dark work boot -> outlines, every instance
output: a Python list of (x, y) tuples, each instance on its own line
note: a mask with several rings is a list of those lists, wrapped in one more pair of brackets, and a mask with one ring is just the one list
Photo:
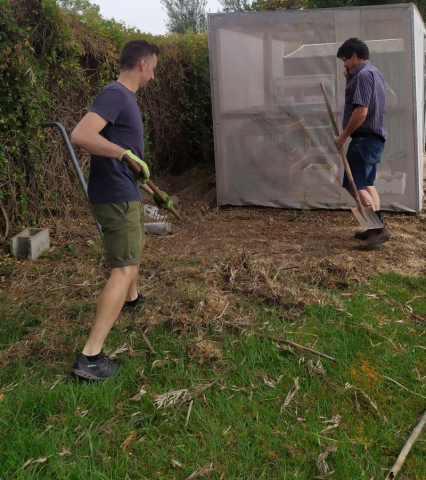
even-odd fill
[[(370, 229), (368, 230), (355, 232), (354, 237), (356, 239), (358, 239), (364, 241), (368, 239), (372, 230), (372, 229)], [(380, 210), (375, 212), (380, 221), (384, 224), (384, 220), (383, 222), (381, 211)], [(374, 229), (375, 230), (382, 230), (380, 229)]]
[(368, 238), (366, 240), (366, 249), (374, 249), (386, 242), (390, 240), (392, 236), (385, 223), (383, 228), (369, 230)]
[(367, 230), (363, 231), (356, 231), (353, 238), (365, 241), (368, 238), (370, 230)]

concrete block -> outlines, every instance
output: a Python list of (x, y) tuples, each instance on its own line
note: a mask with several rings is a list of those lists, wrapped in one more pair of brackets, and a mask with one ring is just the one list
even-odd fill
[(171, 231), (171, 223), (165, 222), (159, 222), (157, 223), (145, 223), (145, 233), (149, 235), (156, 234), (160, 234)]
[(40, 256), (45, 251), (49, 250), (50, 247), (49, 232), (47, 228), (39, 229), (41, 228), (27, 228), (11, 239), (11, 253), (16, 258), (27, 258), (34, 260)]

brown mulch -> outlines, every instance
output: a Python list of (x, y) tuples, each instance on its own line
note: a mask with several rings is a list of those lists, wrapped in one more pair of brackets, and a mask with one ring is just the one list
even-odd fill
[[(361, 250), (362, 243), (352, 238), (357, 225), (351, 213), (346, 211), (300, 211), (265, 208), (217, 208), (211, 204), (214, 179), (210, 170), (197, 169), (181, 177), (168, 177), (157, 183), (164, 190), (179, 197), (176, 207), (185, 218), (184, 223), (172, 219), (173, 229), (171, 233), (147, 238), (141, 266), (140, 289), (151, 300), (137, 316), (122, 315), (116, 327), (125, 329), (130, 325), (149, 327), (164, 323), (176, 330), (195, 331), (199, 338), (190, 348), (189, 355), (207, 358), (221, 355), (204, 342), (200, 332), (207, 325), (219, 325), (222, 319), (244, 325), (256, 322), (259, 306), (279, 312), (285, 320), (296, 321), (307, 304), (327, 299), (327, 289), (345, 289), (357, 283), (368, 283), (377, 273), (393, 271), (405, 275), (424, 275), (426, 268), (426, 215), (388, 214), (386, 220), (395, 238), (375, 251)], [(108, 276), (108, 269), (96, 229), (87, 209), (74, 209), (65, 219), (52, 219), (43, 226), (49, 226), (53, 251), (33, 262), (8, 258), (0, 263), (0, 288), (13, 302), (12, 308), (30, 313), (41, 312), (42, 323), (30, 330), (23, 340), (0, 355), (0, 362), (4, 365), (14, 358), (32, 355), (56, 361), (61, 359), (65, 348), (70, 351), (85, 338), (95, 309), (96, 297)], [(73, 336), (71, 344), (58, 335), (58, 329)], [(78, 336), (73, 332), (79, 327)]]
[(152, 239), (148, 252), (160, 251), (178, 254), (184, 259), (194, 256), (209, 258), (212, 263), (218, 261), (225, 256), (240, 251), (247, 250), (258, 258), (271, 259), (276, 267), (288, 268), (295, 267), (302, 271), (310, 266), (326, 261), (346, 269), (353, 268), (360, 277), (365, 279), (377, 272), (393, 271), (406, 275), (424, 275), (426, 264), (426, 215), (423, 211), (419, 216), (391, 213), (385, 214), (386, 221), (393, 236), (393, 240), (374, 251), (367, 251), (362, 248), (362, 242), (353, 239), (353, 233), (360, 228), (350, 211), (321, 210), (302, 211), (266, 208), (242, 207), (206, 208), (203, 199), (210, 190), (203, 181), (192, 180), (193, 184), (181, 193), (177, 192), (180, 202), (180, 209), (187, 219), (184, 223), (174, 222), (174, 232), (167, 241), (162, 237)]

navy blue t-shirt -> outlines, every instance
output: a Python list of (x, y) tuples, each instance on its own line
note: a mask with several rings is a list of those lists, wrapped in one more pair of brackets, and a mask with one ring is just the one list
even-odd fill
[[(106, 139), (130, 151), (143, 160), (144, 155), (143, 132), (143, 124), (135, 93), (131, 91), (119, 82), (113, 82), (105, 87), (97, 97), (90, 111), (104, 118), (108, 123), (100, 133)], [(88, 186), (89, 202), (105, 204), (141, 200), (141, 194), (136, 179), (126, 163), (114, 158), (104, 157), (92, 154)]]

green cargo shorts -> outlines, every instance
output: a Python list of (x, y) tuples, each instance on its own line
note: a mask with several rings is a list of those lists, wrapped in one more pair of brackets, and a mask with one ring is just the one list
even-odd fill
[(130, 201), (111, 204), (91, 204), (92, 209), (94, 216), (101, 226), (108, 259), (111, 268), (116, 268), (139, 264), (144, 240), (144, 222), (143, 207), (141, 201)]

